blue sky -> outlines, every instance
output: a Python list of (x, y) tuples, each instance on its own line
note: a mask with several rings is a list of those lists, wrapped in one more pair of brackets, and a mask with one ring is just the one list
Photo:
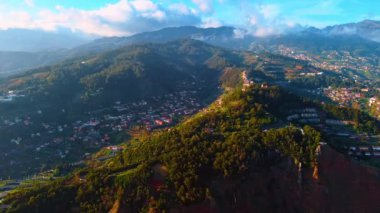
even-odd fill
[(69, 30), (73, 32), (102, 36), (115, 36), (128, 35), (140, 32), (154, 30), (165, 27), (188, 25), (203, 27), (215, 27), (223, 25), (234, 26), (246, 29), (250, 32), (259, 36), (280, 33), (289, 30), (307, 26), (324, 27), (330, 25), (352, 22), (356, 22), (366, 19), (380, 20), (380, 1), (376, 0), (239, 0), (187, 0), (183, 1), (175, 0), (1, 0), (0, 5), (0, 29), (18, 28), (35, 29), (41, 29), (47, 31)]

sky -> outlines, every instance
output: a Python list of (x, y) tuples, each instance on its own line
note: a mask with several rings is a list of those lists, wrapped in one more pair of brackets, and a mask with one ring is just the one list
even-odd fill
[(54, 32), (66, 31), (81, 34), (97, 36), (127, 36), (141, 32), (157, 30), (162, 28), (188, 25), (204, 27), (232, 26), (245, 29), (256, 36), (263, 36), (283, 33), (290, 30), (294, 30), (310, 26), (321, 28), (331, 25), (361, 21), (365, 19), (380, 20), (380, 1), (376, 0), (185, 0), (181, 1), (177, 0), (0, 0), (0, 29), (35, 29)]

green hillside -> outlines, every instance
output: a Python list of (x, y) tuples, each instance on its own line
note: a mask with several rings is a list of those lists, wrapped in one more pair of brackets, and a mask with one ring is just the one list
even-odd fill
[(239, 65), (241, 60), (238, 55), (194, 40), (183, 40), (165, 44), (150, 44), (126, 47), (122, 49), (65, 62), (61, 64), (31, 71), (19, 76), (8, 79), (7, 83), (3, 84), (3, 90), (16, 90), (29, 97), (31, 105), (51, 108), (51, 104), (73, 109), (95, 107), (118, 101), (130, 102), (155, 95), (160, 95), (176, 91), (180, 85), (193, 83), (203, 90), (204, 95), (215, 94), (221, 72), (223, 68), (232, 64)]
[[(237, 90), (224, 96), (208, 108), (173, 128), (134, 138), (128, 142), (125, 151), (110, 160), (75, 172), (71, 175), (48, 184), (36, 186), (28, 189), (20, 190), (5, 199), (4, 204), (11, 204), (10, 212), (44, 212), (48, 211), (65, 212), (105, 212), (111, 209), (115, 212), (119, 211), (136, 212), (154, 210), (168, 210), (214, 200), (216, 208), (229, 205), (221, 200), (221, 195), (215, 185), (230, 181), (241, 183), (253, 173), (259, 173), (273, 166), (280, 165), (287, 159), (291, 160), (293, 166), (300, 163), (306, 168), (312, 167), (316, 159), (316, 151), (321, 135), (311, 127), (305, 127), (301, 130), (291, 126), (267, 131), (262, 131), (263, 126), (275, 123), (277, 117), (269, 112), (284, 98), (289, 99), (286, 94), (277, 88), (260, 89), (256, 88), (251, 88), (245, 92)], [(270, 202), (271, 197), (261, 197), (262, 202)], [(260, 210), (272, 210), (279, 207), (274, 205), (273, 208), (266, 207)]]
[[(175, 42), (160, 44), (150, 44), (130, 46), (117, 50), (75, 59), (53, 66), (32, 70), (24, 74), (2, 80), (0, 97), (7, 96), (10, 91), (18, 96), (11, 101), (1, 101), (0, 106), (0, 149), (5, 150), (0, 159), (6, 163), (0, 165), (0, 178), (21, 178), (45, 170), (52, 169), (63, 163), (70, 163), (82, 160), (85, 153), (92, 153), (97, 151), (102, 147), (116, 144), (127, 137), (127, 131), (135, 127), (149, 129), (161, 126), (156, 124), (156, 119), (166, 119), (165, 125), (178, 122), (183, 116), (192, 114), (213, 101), (220, 93), (220, 78), (223, 74), (225, 67), (234, 66), (240, 66), (242, 59), (239, 53), (225, 50), (192, 40), (181, 40)], [(99, 125), (89, 128), (79, 128), (84, 124), (92, 120), (100, 121)], [(116, 120), (108, 119), (110, 115)], [(105, 142), (104, 138), (111, 138)]]

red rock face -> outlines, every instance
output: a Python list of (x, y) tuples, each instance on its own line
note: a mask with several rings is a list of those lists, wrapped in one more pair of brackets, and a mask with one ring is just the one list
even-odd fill
[(291, 161), (282, 163), (273, 167), (251, 173), (251, 175), (243, 181), (226, 181), (222, 180), (214, 181), (212, 188), (214, 200), (209, 202), (188, 207), (184, 207), (174, 210), (173, 212), (207, 212), (299, 212), (380, 212), (380, 170), (363, 165), (335, 151), (328, 146), (324, 146), (317, 164), (317, 168), (304, 169), (302, 173), (302, 184), (297, 183), (297, 168)]
[(380, 196), (380, 173), (379, 169), (366, 166), (347, 157), (335, 151), (327, 146), (322, 148), (322, 154), (319, 163), (319, 168), (320, 182), (326, 190), (325, 195), (328, 201), (328, 210), (331, 212), (380, 212), (380, 204), (379, 200)]

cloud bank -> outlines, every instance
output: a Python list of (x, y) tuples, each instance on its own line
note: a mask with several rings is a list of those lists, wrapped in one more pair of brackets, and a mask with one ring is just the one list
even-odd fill
[[(114, 4), (109, 4), (102, 8), (95, 10), (82, 10), (74, 8), (67, 8), (60, 6), (56, 6), (55, 9), (42, 9), (32, 13), (21, 10), (10, 10), (0, 7), (0, 29), (18, 28), (29, 29), (41, 29), (47, 31), (55, 31), (61, 29), (69, 29), (74, 32), (80, 32), (86, 34), (101, 36), (123, 36), (145, 31), (150, 31), (164, 27), (184, 25), (199, 25), (203, 22), (195, 10), (190, 8), (183, 4), (173, 4), (166, 8), (159, 5), (150, 0), (121, 0)], [(28, 0), (24, 2), (33, 7), (33, 1)]]

